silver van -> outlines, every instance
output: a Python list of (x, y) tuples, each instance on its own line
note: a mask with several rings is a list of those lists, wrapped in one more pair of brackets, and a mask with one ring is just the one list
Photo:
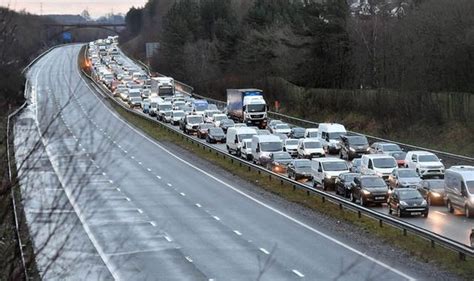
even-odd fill
[(466, 217), (474, 217), (474, 166), (453, 166), (446, 170), (444, 179), (445, 181), (446, 203), (449, 212), (453, 213), (455, 209), (464, 212)]

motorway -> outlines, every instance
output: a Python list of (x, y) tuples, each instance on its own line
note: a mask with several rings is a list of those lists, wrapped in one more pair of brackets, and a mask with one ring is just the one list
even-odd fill
[[(81, 46), (73, 45), (53, 50), (36, 63), (27, 74), (33, 86), (29, 116), (24, 116), (26, 129), (36, 125), (44, 152), (40, 157), (46, 157), (50, 164), (48, 168), (50, 178), (56, 178), (69, 207), (62, 206), (78, 219), (74, 220), (80, 227), (71, 233), (81, 233), (68, 242), (86, 246), (73, 251), (90, 254), (96, 258), (94, 273), (97, 279), (138, 280), (326, 280), (365, 280), (370, 279), (397, 280), (430, 279), (434, 278), (401, 261), (388, 260), (366, 248), (361, 248), (311, 221), (262, 198), (256, 198), (217, 173), (200, 167), (146, 136), (126, 123), (104, 103), (103, 99), (82, 79), (77, 66), (77, 57)], [(48, 204), (34, 199), (25, 202), (25, 209), (39, 208)], [(28, 134), (17, 133), (15, 142), (29, 147), (34, 145), (24, 140)], [(81, 265), (72, 280), (85, 276), (87, 265)], [(341, 264), (353, 264), (351, 268), (338, 277), (342, 270)], [(73, 252), (69, 247), (51, 247), (58, 250)], [(270, 266), (264, 267), (265, 261), (270, 261)], [(29, 176), (30, 170), (25, 170), (25, 177)], [(53, 275), (48, 279), (62, 279)], [(83, 270), (83, 275), (76, 275)]]

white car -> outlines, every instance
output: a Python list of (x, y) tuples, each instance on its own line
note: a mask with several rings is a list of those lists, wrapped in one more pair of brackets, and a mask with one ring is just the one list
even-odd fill
[(421, 177), (440, 176), (444, 176), (445, 168), (440, 159), (434, 154), (430, 152), (424, 151), (410, 151), (406, 153), (405, 163), (405, 167), (415, 169), (420, 176)]
[(292, 157), (297, 157), (297, 153), (298, 141), (299, 143), (298, 139), (288, 139), (284, 140), (284, 151), (288, 152)]
[(321, 143), (318, 139), (314, 138), (303, 138), (305, 139), (300, 139), (298, 145), (297, 150), (298, 158), (307, 159), (311, 159), (317, 157), (325, 157), (325, 152)]
[(226, 114), (214, 114), (212, 119), (215, 127), (219, 127), (220, 126), (220, 122), (225, 119), (229, 119), (228, 118)]
[(252, 160), (252, 139), (245, 139), (244, 141), (243, 139), (242, 145), (240, 148), (240, 154), (242, 158), (247, 160), (250, 161)]
[(178, 125), (180, 120), (185, 116), (185, 112), (182, 110), (173, 110), (171, 113), (171, 118), (170, 123), (173, 125)]
[(282, 134), (289, 135), (291, 133), (291, 129), (289, 125), (285, 123), (279, 123), (281, 124), (276, 124), (272, 129), (272, 133), (275, 134)]

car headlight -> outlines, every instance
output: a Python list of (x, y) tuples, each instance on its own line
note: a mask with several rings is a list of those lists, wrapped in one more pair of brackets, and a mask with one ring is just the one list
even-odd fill
[(423, 200), (421, 204), (422, 206), (426, 206), (427, 205), (427, 201), (425, 200)]
[(369, 152), (370, 151), (370, 147), (369, 147), (365, 150)]
[(383, 174), (379, 172), (376, 172), (375, 175), (379, 177), (383, 177)]
[(432, 196), (437, 198), (442, 196), (440, 195), (442, 194), (440, 194), (436, 192), (432, 192), (431, 195)]
[(354, 148), (350, 147), (349, 149), (351, 152), (355, 152), (356, 150)]
[(371, 193), (371, 192), (363, 189), (362, 192), (366, 195), (370, 195)]
[(408, 204), (404, 201), (400, 201), (400, 205), (404, 206), (408, 206)]
[(331, 179), (331, 176), (329, 174), (325, 174), (325, 178), (327, 179)]

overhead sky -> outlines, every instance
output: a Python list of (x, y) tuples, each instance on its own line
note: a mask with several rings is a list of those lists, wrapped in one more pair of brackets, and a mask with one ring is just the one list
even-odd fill
[(87, 9), (92, 17), (96, 18), (112, 12), (116, 14), (119, 13), (126, 13), (132, 6), (141, 7), (148, 1), (146, 0), (102, 0), (98, 1), (92, 0), (74, 0), (70, 1), (64, 0), (0, 0), (0, 6), (9, 6), (10, 8), (18, 11), (25, 10), (30, 13), (37, 14), (63, 14), (80, 14), (83, 10)]

